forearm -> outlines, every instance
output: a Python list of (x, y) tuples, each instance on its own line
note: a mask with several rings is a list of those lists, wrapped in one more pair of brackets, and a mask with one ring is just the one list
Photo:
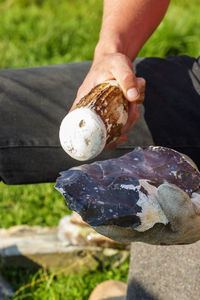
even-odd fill
[(107, 54), (120, 52), (128, 56), (132, 61), (136, 56), (146, 41), (161, 22), (165, 14), (170, 1), (171, 0), (125, 0), (127, 1), (119, 0), (104, 0), (104, 11), (101, 31), (99, 40), (95, 52), (95, 58), (101, 57)]

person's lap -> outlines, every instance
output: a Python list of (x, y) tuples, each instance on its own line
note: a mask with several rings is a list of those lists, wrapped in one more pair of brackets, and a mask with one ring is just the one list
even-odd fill
[[(91, 62), (84, 62), (44, 67), (15, 70), (0, 70), (0, 177), (6, 184), (17, 184), (55, 181), (60, 171), (70, 168), (81, 163), (70, 158), (61, 148), (58, 137), (60, 122), (72, 105), (77, 90), (90, 68)], [(200, 106), (200, 61), (186, 56), (172, 57), (166, 59), (154, 58), (137, 59), (134, 66), (137, 76), (143, 77), (147, 80), (146, 94), (144, 105), (141, 109), (141, 118), (129, 135), (129, 141), (124, 145), (112, 151), (104, 151), (94, 160), (100, 160), (119, 156), (128, 152), (137, 146), (146, 147), (153, 144), (172, 148), (188, 155), (200, 166), (200, 138), (199, 134), (200, 126), (199, 122)], [(127, 297), (131, 300), (131, 288), (129, 288)], [(134, 274), (130, 271), (129, 282)]]
[(200, 126), (199, 116), (200, 112), (200, 57), (197, 61), (193, 58), (185, 56), (181, 56), (177, 57), (170, 57), (166, 59), (152, 58), (148, 58), (139, 63), (137, 69), (137, 76), (144, 76), (147, 81), (146, 95), (146, 99), (144, 103), (145, 109), (145, 119), (153, 138), (155, 144), (162, 146), (169, 147), (186, 154), (194, 160), (199, 167), (200, 165), (200, 138), (199, 134)]
[[(61, 149), (58, 136), (59, 128), (62, 119), (71, 107), (78, 88), (90, 68), (91, 62), (76, 63), (36, 68), (12, 70), (0, 70), (0, 177), (6, 184), (15, 184), (45, 182), (54, 182), (60, 171), (81, 163), (72, 159)], [(145, 122), (143, 116), (129, 135), (129, 142), (113, 151), (104, 151), (94, 160), (100, 160), (122, 155), (137, 146), (145, 147), (152, 144), (170, 147), (189, 155), (200, 166), (199, 149), (200, 145), (199, 128), (199, 119), (200, 103), (199, 99), (200, 89), (200, 61), (182, 55), (181, 57), (171, 57), (166, 59), (154, 58), (137, 59), (135, 63), (136, 75), (146, 78), (147, 83), (146, 96), (144, 104), (145, 112)]]

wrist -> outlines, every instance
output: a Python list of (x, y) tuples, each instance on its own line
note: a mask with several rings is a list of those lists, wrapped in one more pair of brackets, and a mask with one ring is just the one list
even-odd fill
[(97, 61), (110, 54), (114, 54), (119, 53), (126, 55), (132, 62), (135, 59), (142, 46), (140, 42), (137, 43), (134, 38), (135, 37), (124, 35), (125, 34), (114, 36), (112, 33), (112, 38), (103, 36), (101, 39), (101, 36), (96, 46), (94, 53), (94, 61)]
[(108, 55), (111, 54), (119, 53), (127, 55), (127, 50), (125, 46), (125, 43), (123, 43), (123, 39), (119, 36), (114, 37), (113, 35), (112, 38), (104, 37), (99, 39), (94, 52), (94, 59), (95, 61), (99, 60)]

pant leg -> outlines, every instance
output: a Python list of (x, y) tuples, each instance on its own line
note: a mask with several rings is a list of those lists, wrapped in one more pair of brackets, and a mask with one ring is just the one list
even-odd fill
[[(0, 176), (6, 184), (17, 184), (55, 181), (60, 171), (67, 169), (81, 163), (72, 159), (61, 149), (58, 137), (59, 128), (61, 121), (72, 104), (79, 86), (90, 68), (91, 62), (84, 62), (44, 67), (15, 70), (0, 70)], [(198, 117), (199, 105), (199, 62), (193, 58), (185, 57), (176, 57), (165, 59), (153, 58), (137, 59), (134, 66), (137, 76), (143, 76), (147, 81), (146, 100), (142, 109), (141, 118), (129, 135), (129, 142), (113, 151), (104, 151), (94, 160), (120, 156), (138, 146), (146, 147), (153, 144), (167, 146), (178, 150), (190, 155), (196, 162), (200, 164), (198, 155), (200, 142), (198, 137), (199, 125)]]
[[(145, 118), (146, 124), (150, 131), (155, 144), (172, 148), (190, 156), (200, 168), (200, 78), (200, 57), (198, 60), (184, 56), (172, 57), (166, 59), (150, 58), (145, 59), (136, 65), (136, 72), (137, 76), (143, 76), (147, 81), (147, 85), (146, 96), (144, 104), (145, 108)], [(134, 277), (134, 266), (138, 263), (135, 259), (134, 252), (134, 244), (131, 245), (131, 255), (128, 282), (127, 300), (139, 300), (137, 299), (153, 300), (157, 299), (142, 287)], [(151, 264), (148, 268), (151, 269)]]
[[(48, 182), (54, 182), (58, 176), (60, 171), (68, 169), (81, 163), (68, 156), (62, 149), (59, 140), (59, 127), (62, 120), (71, 107), (76, 95), (77, 90), (91, 66), (91, 62), (75, 63), (35, 68), (8, 70), (0, 70), (0, 178), (7, 184), (18, 184)], [(120, 148), (113, 151), (105, 151), (95, 159), (107, 159), (111, 157), (117, 157), (124, 154), (134, 147), (130, 144), (124, 148)]]
[(45, 182), (54, 182), (60, 171), (72, 167), (76, 162), (71, 160), (60, 147), (58, 135), (61, 121), (71, 106), (77, 90), (90, 67), (90, 62), (77, 63), (69, 64), (25, 69), (11, 70), (0, 70), (0, 176), (5, 183), (10, 184), (15, 184)]
[(146, 58), (136, 65), (137, 75), (145, 77), (147, 82), (146, 96), (144, 104), (145, 108), (145, 119), (148, 127), (152, 135), (155, 144), (162, 146), (169, 147), (186, 154), (194, 160), (199, 167), (200, 165), (200, 80), (200, 60), (185, 56), (180, 56), (176, 57), (170, 57), (166, 59), (154, 58)]

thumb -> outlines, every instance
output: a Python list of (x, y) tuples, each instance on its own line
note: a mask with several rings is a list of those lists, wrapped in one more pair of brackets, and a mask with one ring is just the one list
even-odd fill
[(171, 184), (163, 184), (159, 186), (158, 191), (158, 201), (161, 207), (169, 221), (171, 225), (172, 230), (175, 231), (183, 231), (189, 220), (195, 215), (195, 211), (192, 203), (188, 195), (182, 190), (176, 186)]
[(144, 95), (145, 84), (145, 80), (143, 78), (137, 79), (133, 71), (133, 68), (131, 60), (126, 56), (124, 55), (120, 55), (115, 63), (112, 67), (112, 72), (113, 76), (117, 81), (122, 89), (125, 97), (126, 97), (128, 101), (136, 101), (140, 99), (141, 95), (140, 89)]

